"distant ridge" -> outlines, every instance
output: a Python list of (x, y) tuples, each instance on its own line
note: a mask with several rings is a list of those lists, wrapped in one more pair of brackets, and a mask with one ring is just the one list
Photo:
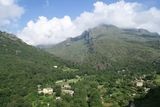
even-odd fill
[(128, 66), (128, 62), (136, 62), (134, 61), (141, 62), (148, 62), (153, 61), (158, 57), (160, 56), (159, 51), (160, 53), (160, 35), (157, 33), (153, 33), (148, 31), (144, 29), (122, 29), (117, 27), (113, 25), (107, 25), (103, 24), (96, 27), (83, 32), (81, 35), (74, 38), (70, 38), (56, 45), (45, 47), (45, 50), (63, 59), (72, 61), (77, 63), (84, 64), (88, 64), (92, 66), (93, 67), (97, 68), (98, 64), (103, 66), (102, 68), (104, 69), (109, 67), (113, 67), (114, 64), (118, 64), (122, 66)]

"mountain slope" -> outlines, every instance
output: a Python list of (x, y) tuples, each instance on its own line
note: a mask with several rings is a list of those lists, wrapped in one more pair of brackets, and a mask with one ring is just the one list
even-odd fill
[[(41, 85), (45, 86), (46, 84), (49, 85), (53, 84), (57, 79), (61, 79), (65, 75), (66, 78), (66, 73), (62, 73), (57, 69), (53, 69), (55, 65), (59, 67), (64, 65), (63, 62), (54, 56), (34, 47), (28, 45), (23, 42), (19, 39), (14, 36), (15, 35), (8, 34), (4, 32), (0, 32), (0, 103), (1, 107), (19, 107), (23, 106), (30, 107), (31, 103), (27, 100), (29, 100), (33, 99), (27, 96), (31, 96), (32, 93), (37, 93), (37, 85)], [(60, 72), (61, 74), (60, 76), (59, 74)]]
[(87, 31), (86, 31), (79, 36), (74, 38), (71, 38), (59, 44), (46, 48), (47, 51), (54, 54), (59, 57), (63, 58), (63, 59), (72, 61), (78, 63), (84, 64), (84, 65), (88, 64), (97, 69), (100, 69), (113, 68), (118, 65), (119, 66), (124, 67), (133, 64), (140, 63), (136, 65), (138, 65), (141, 63), (149, 63), (155, 60), (160, 57), (160, 36), (156, 33), (152, 33), (146, 30), (142, 29), (121, 29), (115, 26), (111, 25), (101, 25), (99, 26), (94, 28)]

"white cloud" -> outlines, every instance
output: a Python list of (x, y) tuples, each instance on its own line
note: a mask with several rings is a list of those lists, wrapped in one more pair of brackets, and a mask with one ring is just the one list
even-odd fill
[(30, 44), (36, 45), (39, 44), (44, 44), (57, 43), (64, 40), (70, 35), (75, 35), (77, 34), (75, 30), (74, 32), (75, 27), (69, 16), (66, 16), (63, 18), (62, 19), (54, 18), (50, 20), (49, 20), (45, 17), (44, 16), (40, 16), (38, 20), (36, 22), (30, 21), (29, 21), (27, 25), (19, 35), (21, 36), (18, 36), (26, 42)]
[(24, 12), (24, 9), (17, 4), (16, 4), (15, 0), (0, 0), (0, 27), (3, 27), (8, 25), (12, 22), (16, 21), (17, 19), (21, 17), (21, 16)]
[(135, 2), (126, 2), (122, 0), (118, 2), (110, 4), (107, 4), (103, 2), (98, 2), (94, 3), (94, 8), (92, 12), (84, 12), (79, 16), (73, 20), (68, 16), (64, 16), (63, 18), (57, 18), (55, 17), (51, 19), (50, 20), (43, 16), (39, 17), (36, 22), (32, 21), (29, 21), (27, 25), (23, 30), (18, 33), (19, 37), (29, 44), (33, 45), (46, 44), (54, 44), (62, 41), (69, 37), (74, 37), (80, 34), (85, 30), (96, 26), (100, 24), (112, 24), (122, 28), (142, 28), (147, 29), (154, 32), (159, 32), (160, 34), (160, 10), (154, 7), (147, 9), (147, 10), (143, 8), (143, 5)]

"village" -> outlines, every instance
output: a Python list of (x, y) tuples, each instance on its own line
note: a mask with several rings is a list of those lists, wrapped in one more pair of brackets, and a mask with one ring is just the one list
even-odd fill
[[(61, 95), (61, 94), (64, 95), (68, 95), (73, 96), (74, 94), (74, 90), (73, 90), (71, 85), (69, 84), (75, 83), (83, 79), (81, 77), (77, 75), (75, 78), (66, 80), (66, 79), (63, 80), (59, 80), (55, 82), (55, 86), (56, 86), (60, 87), (58, 89), (58, 91), (56, 87), (50, 87), (52, 86), (48, 87), (44, 87), (40, 85), (37, 85), (37, 89), (38, 87), (37, 91), (39, 95), (50, 96), (55, 96), (55, 100), (62, 100)], [(76, 69), (72, 69), (67, 67), (63, 67), (62, 71), (65, 72), (74, 72), (78, 70)], [(52, 66), (56, 69), (58, 69), (58, 66), (54, 65), (56, 66)], [(58, 93), (60, 94), (57, 94)]]
[[(60, 86), (59, 91), (60, 91), (62, 95), (68, 95), (72, 97), (74, 96), (75, 92), (72, 87), (71, 84), (74, 83), (75, 83), (82, 80), (82, 78), (81, 77), (77, 75), (74, 79), (62, 80), (57, 81), (56, 80), (55, 85)], [(43, 87), (40, 85), (36, 86), (38, 87), (38, 91), (37, 91), (39, 95), (50, 96), (55, 96), (53, 97), (55, 101), (62, 100), (60, 101), (64, 100), (62, 99), (60, 94), (58, 95), (56, 94), (57, 92), (55, 88), (53, 87)], [(134, 89), (139, 89), (141, 88), (146, 95), (150, 89), (147, 85), (148, 84), (152, 84), (151, 81), (147, 80), (146, 82), (145, 79), (146, 78), (144, 74), (142, 77), (137, 78), (136, 77), (134, 81), (132, 81), (133, 88), (134, 87), (136, 88)], [(136, 91), (135, 93), (133, 93), (129, 96), (133, 96), (133, 97), (137, 95)], [(103, 84), (101, 87), (101, 85), (96, 88), (100, 89), (104, 88)], [(101, 95), (102, 104), (106, 104), (104, 102), (104, 99)], [(112, 97), (112, 94), (108, 95), (111, 97)], [(124, 70), (123, 71), (124, 73)], [(117, 84), (117, 81), (116, 82)]]
[[(75, 78), (70, 79), (66, 79), (58, 80), (54, 82), (54, 86), (47, 86), (37, 85), (37, 91), (38, 95), (45, 99), (48, 98), (54, 101), (62, 101), (64, 100), (63, 97), (64, 96), (66, 95), (71, 97), (74, 98), (75, 92), (74, 88), (72, 84), (76, 84), (76, 83), (81, 81), (88, 76), (82, 77), (76, 74)], [(145, 74), (138, 77), (134, 77), (134, 79), (130, 81), (130, 84), (132, 84), (133, 91), (128, 95), (133, 98), (143, 93), (143, 94), (147, 94), (151, 88), (151, 85), (154, 85), (153, 80), (151, 80), (147, 79), (149, 75), (145, 75)], [(97, 89), (102, 91), (100, 91), (100, 96), (102, 104), (105, 105), (110, 103), (105, 103), (104, 93), (107, 93), (108, 89), (106, 89), (104, 85), (99, 85), (98, 84)], [(60, 69), (64, 72), (74, 72), (77, 70), (66, 67), (60, 68), (56, 65), (52, 67), (55, 69)], [(126, 70), (124, 69), (117, 71), (118, 75), (122, 75), (123, 77), (127, 77), (126, 72), (125, 74)], [(116, 79), (115, 84), (116, 84), (121, 86), (123, 81), (122, 77), (121, 79)], [(107, 95), (109, 98), (113, 98), (116, 94), (114, 94), (118, 92), (114, 91), (112, 93)], [(42, 105), (43, 103), (47, 104), (44, 102), (43, 102), (44, 100), (41, 101)], [(47, 103), (48, 107), (49, 107), (50, 103), (49, 102)], [(88, 100), (88, 97), (86, 97), (86, 100)]]

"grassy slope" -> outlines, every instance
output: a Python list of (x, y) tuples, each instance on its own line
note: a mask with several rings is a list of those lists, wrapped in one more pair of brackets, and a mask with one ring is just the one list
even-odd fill
[[(160, 40), (155, 33), (151, 33), (145, 30), (127, 29), (129, 30), (120, 29), (114, 26), (108, 26), (104, 25), (89, 30), (89, 33), (93, 43), (92, 47), (94, 50), (94, 52), (90, 52), (88, 51), (89, 49), (84, 38), (83, 38), (76, 40), (68, 40), (61, 43), (45, 50), (49, 51), (48, 52), (55, 54), (55, 55), (64, 59), (74, 61), (72, 62), (77, 62), (94, 65), (96, 64), (107, 63), (107, 65), (111, 65), (118, 64), (125, 66), (129, 63), (138, 62), (151, 62), (160, 57), (160, 51), (158, 45), (159, 47), (157, 40)], [(71, 45), (66, 45), (68, 43)], [(83, 36), (83, 35), (84, 34), (80, 35)]]

